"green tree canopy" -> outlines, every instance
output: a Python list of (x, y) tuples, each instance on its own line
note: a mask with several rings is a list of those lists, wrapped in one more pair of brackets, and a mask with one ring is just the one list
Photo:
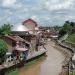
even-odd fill
[(70, 31), (72, 27), (70, 22), (68, 21), (66, 21), (63, 26), (63, 28), (66, 32)]
[(12, 25), (8, 24), (4, 24), (0, 29), (0, 34), (2, 35), (4, 35), (9, 34), (7, 35), (11, 34), (11, 31)]
[(59, 35), (60, 37), (67, 33), (70, 33), (75, 24), (74, 22), (65, 21), (64, 25), (62, 27), (59, 32)]
[(2, 63), (4, 59), (4, 57), (8, 49), (6, 42), (4, 42), (1, 38), (0, 41), (0, 63)]
[(6, 53), (8, 48), (7, 47), (6, 41), (5, 43), (4, 41), (0, 39), (0, 58), (4, 56)]

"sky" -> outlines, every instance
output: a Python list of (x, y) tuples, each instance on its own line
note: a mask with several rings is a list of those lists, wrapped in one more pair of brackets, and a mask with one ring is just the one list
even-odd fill
[(46, 26), (61, 25), (63, 25), (64, 21), (68, 20), (70, 21), (74, 21), (75, 23), (75, 0), (0, 0), (0, 25), (3, 25), (5, 23), (9, 23), (14, 25), (23, 24), (21, 23), (27, 19), (31, 18), (36, 21), (39, 25)]

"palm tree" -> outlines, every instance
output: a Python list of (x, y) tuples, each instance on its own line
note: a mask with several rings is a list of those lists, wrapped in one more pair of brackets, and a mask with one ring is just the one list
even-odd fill
[(11, 33), (12, 24), (11, 26), (8, 22), (8, 24), (4, 24), (0, 29), (0, 34), (3, 35), (10, 35)]

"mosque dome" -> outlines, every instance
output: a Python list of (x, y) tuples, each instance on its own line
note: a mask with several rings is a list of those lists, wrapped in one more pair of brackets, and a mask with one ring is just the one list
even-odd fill
[(26, 26), (22, 25), (17, 25), (13, 27), (12, 31), (29, 31), (29, 30)]

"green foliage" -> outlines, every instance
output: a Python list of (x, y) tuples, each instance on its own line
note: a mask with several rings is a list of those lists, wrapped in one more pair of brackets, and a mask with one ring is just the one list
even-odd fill
[(75, 23), (73, 22), (71, 22), (71, 26), (74, 27), (75, 27)]
[(70, 29), (71, 31), (72, 26), (71, 26), (69, 21), (66, 21), (64, 24), (63, 28), (67, 33)]
[(59, 32), (59, 37), (64, 36), (62, 35), (66, 34), (66, 30), (65, 30), (62, 28)]
[(5, 74), (8, 75), (18, 75), (18, 71), (19, 73), (18, 69), (14, 69), (16, 70), (12, 70)]
[(0, 63), (5, 59), (3, 59), (7, 51), (7, 45), (5, 41), (4, 43), (4, 41), (0, 39)]
[(7, 35), (11, 34), (11, 31), (12, 25), (8, 24), (4, 24), (0, 29), (0, 34), (2, 35), (4, 35), (9, 34)]
[(72, 73), (71, 75), (75, 75), (75, 71), (73, 72)]
[(75, 43), (75, 34), (70, 34), (66, 40), (67, 41), (71, 43)]
[(62, 28), (60, 29), (59, 34), (60, 37), (67, 33), (70, 33), (72, 29), (75, 25), (75, 23), (73, 22), (65, 21), (65, 22)]

